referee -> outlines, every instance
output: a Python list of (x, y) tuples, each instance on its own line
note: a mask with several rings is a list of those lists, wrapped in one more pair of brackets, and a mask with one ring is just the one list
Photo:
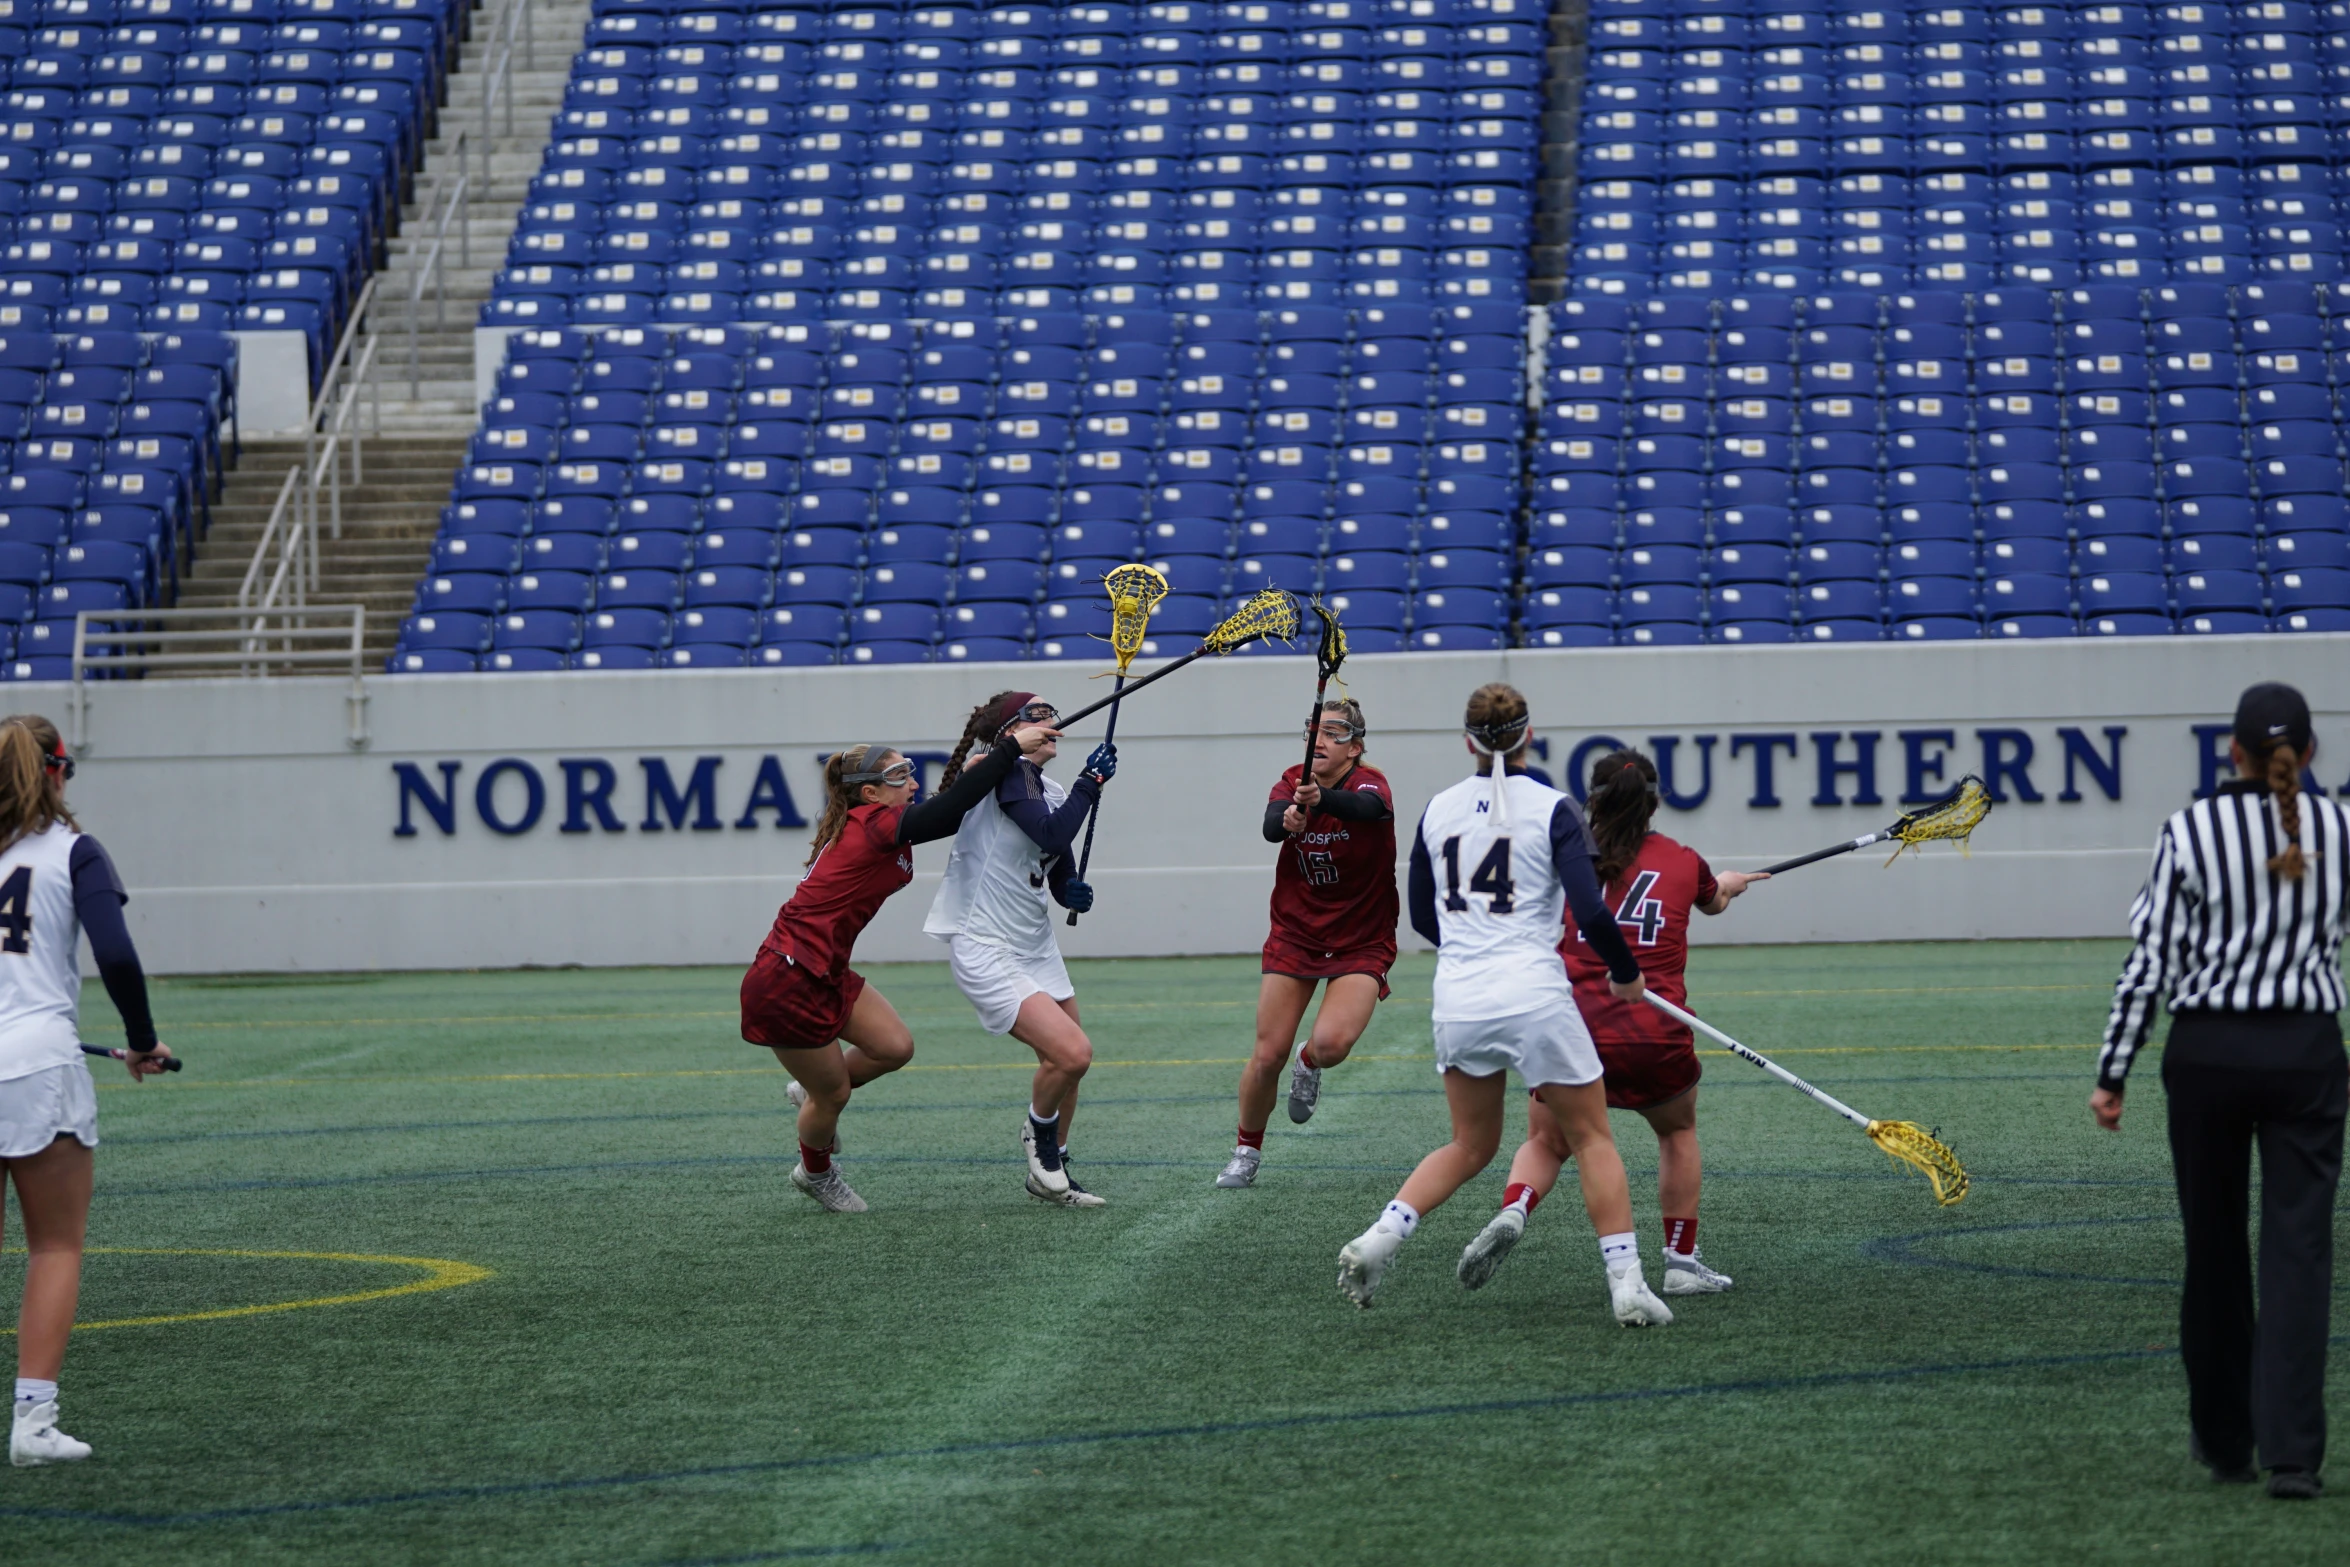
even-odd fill
[[(2167, 991), (2173, 1021), (2161, 1065), (2186, 1248), (2179, 1335), (2189, 1391), (2191, 1453), (2220, 1481), (2251, 1483), (2265, 1465), (2270, 1497), (2306, 1500), (2320, 1495), (2326, 1428), (2323, 1395), (2332, 1288), (2332, 1226), (2350, 1084), (2338, 1014), (2345, 1003), (2340, 958), (2350, 877), (2350, 819), (2334, 802), (2301, 794), (2301, 775), (2314, 750), (2309, 706), (2295, 688), (2265, 682), (2242, 693), (2234, 720), (2231, 758), (2239, 775), (2168, 819), (2159, 834), (2152, 870), (2130, 913), (2135, 946), (2118, 981), (2090, 1106), (2100, 1126), (2118, 1130), (2130, 1062), (2146, 1039), (2158, 994)], [(2262, 1169), (2258, 1317), (2247, 1234), (2250, 1151), (2257, 1141)]]

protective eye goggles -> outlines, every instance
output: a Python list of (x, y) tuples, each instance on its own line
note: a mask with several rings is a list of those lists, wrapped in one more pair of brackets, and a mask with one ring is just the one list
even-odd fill
[(1326, 719), (1317, 725), (1317, 736), (1333, 743), (1351, 743), (1359, 739), (1362, 732), (1358, 726), (1341, 719)]
[(53, 773), (60, 773), (64, 780), (71, 781), (77, 772), (75, 760), (66, 752), (62, 740), (55, 751), (43, 758), (44, 768)]
[(1052, 703), (1040, 700), (1030, 702), (1018, 711), (1004, 726), (1007, 730), (1014, 727), (1033, 725), (1053, 726), (1058, 724), (1059, 714), (1057, 709)]
[(892, 788), (912, 782), (915, 774), (915, 764), (910, 760), (902, 757), (882, 769), (843, 773), (840, 780), (851, 788), (875, 783)]

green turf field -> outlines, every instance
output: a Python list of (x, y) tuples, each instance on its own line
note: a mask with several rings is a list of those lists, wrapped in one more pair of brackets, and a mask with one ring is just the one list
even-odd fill
[[(1297, 1563), (2335, 1561), (2350, 1559), (2337, 1501), (2293, 1508), (2189, 1465), (2174, 1324), (2179, 1248), (2152, 1060), (2120, 1138), (2097, 1133), (2084, 1106), (2117, 943), (1700, 950), (1692, 969), (1697, 1006), (1869, 1113), (1938, 1125), (1972, 1168), (1974, 1194), (1949, 1211), (1842, 1122), (1723, 1054), (1707, 1055), (1705, 1253), (1739, 1284), (1643, 1334), (1613, 1324), (1591, 1233), (1569, 1185), (1488, 1290), (1461, 1291), (1452, 1263), (1498, 1201), (1506, 1158), (1423, 1226), (1367, 1313), (1336, 1294), (1335, 1258), (1447, 1124), (1428, 1058), (1428, 960), (1417, 958), (1306, 1129), (1277, 1116), (1256, 1190), (1217, 1192), (1256, 987), (1253, 959), (1094, 962), (1075, 966), (1098, 1052), (1073, 1145), (1103, 1211), (1051, 1211), (1023, 1196), (1016, 1143), (1026, 1052), (982, 1035), (939, 964), (870, 971), (915, 1026), (917, 1066), (862, 1093), (844, 1120), (845, 1168), (874, 1211), (828, 1217), (786, 1184), (794, 1149), (782, 1071), (735, 1039), (735, 971), (596, 971), (164, 981), (155, 1010), (189, 1070), (137, 1088), (105, 1072), (97, 1197), (82, 1321), (65, 1377), (67, 1426), (99, 1450), (85, 1466), (0, 1473), (9, 1559), (99, 1562), (759, 1562), (869, 1555), (909, 1563)], [(1658, 1267), (1653, 1144), (1636, 1118), (1618, 1117), (1652, 1280)], [(416, 1285), (448, 1286), (279, 1312), (173, 1319)], [(23, 1264), (8, 1257), (0, 1285), (12, 1314)], [(112, 1025), (92, 985), (92, 1038)]]

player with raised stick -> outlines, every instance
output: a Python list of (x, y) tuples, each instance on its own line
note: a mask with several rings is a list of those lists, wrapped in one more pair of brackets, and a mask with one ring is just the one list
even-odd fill
[(58, 1381), (75, 1315), (97, 1144), (95, 1092), (79, 1035), (79, 939), (86, 931), (99, 972), (125, 1028), (123, 1058), (134, 1083), (165, 1070), (172, 1053), (155, 1038), (141, 966), (122, 915), (127, 893), (99, 841), (82, 833), (63, 797), (74, 767), (56, 728), (45, 717), (15, 716), (0, 721), (0, 1180), (14, 1185), (29, 1256), (17, 1329), (19, 1351), (8, 1456), (20, 1468), (89, 1458), (92, 1447), (58, 1429)]
[(1262, 825), (1266, 841), (1280, 844), (1270, 908), (1270, 930), (1263, 947), (1254, 1051), (1240, 1078), (1238, 1143), (1215, 1183), (1224, 1189), (1252, 1186), (1261, 1161), (1265, 1133), (1298, 1028), (1319, 984), (1324, 994), (1309, 1039), (1297, 1048), (1287, 1097), (1290, 1120), (1303, 1124), (1314, 1114), (1324, 1072), (1344, 1060), (1369, 1025), (1375, 1006), (1389, 995), (1387, 976), (1395, 961), (1398, 908), (1393, 800), (1385, 775), (1363, 762), (1367, 730), (1362, 708), (1349, 698), (1320, 702), (1309, 777), (1303, 762), (1287, 769), (1270, 793)]
[[(1069, 1207), (1099, 1207), (1104, 1200), (1076, 1183), (1069, 1172), (1067, 1149), (1079, 1085), (1092, 1060), (1092, 1046), (1080, 1023), (1074, 990), (1057, 943), (1046, 899), (1079, 914), (1093, 906), (1092, 888), (1073, 873), (1072, 853), (1081, 829), (1117, 766), (1114, 744), (1095, 747), (1074, 786), (1065, 790), (1041, 771), (1056, 756), (1057, 728), (1002, 775), (993, 790), (994, 808), (977, 808), (964, 817), (924, 931), (948, 944), (952, 976), (990, 1034), (1011, 1034), (1039, 1057), (1020, 1141), (1027, 1160), (1026, 1190), (1038, 1200)], [(963, 759), (974, 745), (1020, 724), (1052, 726), (1056, 710), (1030, 692), (1002, 692), (976, 707), (942, 776), (942, 785), (956, 782)]]
[[(1727, 1291), (1733, 1280), (1700, 1260), (1696, 1240), (1701, 1161), (1696, 1129), (1696, 1098), (1701, 1069), (1690, 1028), (1647, 1006), (1616, 1000), (1606, 964), (1578, 929), (1569, 926), (1559, 948), (1603, 1065), (1607, 1105), (1641, 1113), (1658, 1136), (1660, 1201), (1664, 1231), (1663, 1294), (1694, 1294)], [(1599, 880), (1619, 928), (1634, 948), (1647, 982), (1657, 994), (1685, 1006), (1688, 927), (1693, 909), (1717, 916), (1764, 873), (1714, 872), (1697, 852), (1649, 828), (1660, 799), (1656, 765), (1643, 753), (1619, 749), (1599, 759), (1592, 769), (1586, 807)], [(1537, 1097), (1529, 1105), (1528, 1137), (1514, 1157), (1501, 1211), (1464, 1250), (1457, 1275), (1472, 1290), (1487, 1282), (1523, 1233), (1533, 1208), (1554, 1187), (1568, 1154), (1568, 1143), (1549, 1107)]]
[(888, 746), (869, 742), (848, 747), (825, 761), (825, 808), (814, 835), (805, 876), (778, 914), (741, 985), (741, 1033), (746, 1042), (770, 1048), (793, 1079), (789, 1093), (798, 1110), (800, 1158), (791, 1175), (793, 1185), (831, 1212), (867, 1211), (836, 1165), (838, 1121), (854, 1090), (909, 1063), (913, 1054), (912, 1034), (891, 1004), (848, 966), (854, 943), (887, 899), (912, 881), (912, 847), (954, 835), (967, 811), (987, 801), (1025, 752), (1048, 751), (1058, 731), (1033, 722), (997, 733), (985, 758), (917, 805), (914, 762)]
[(1598, 1234), (1614, 1317), (1626, 1327), (1669, 1324), (1673, 1313), (1649, 1290), (1641, 1271), (1626, 1176), (1609, 1128), (1600, 1058), (1577, 1008), (1558, 944), (1566, 911), (1607, 965), (1612, 996), (1631, 1003), (1645, 994), (1641, 971), (1602, 894), (1583, 817), (1569, 797), (1524, 774), (1531, 729), (1526, 699), (1510, 685), (1481, 686), (1468, 701), (1463, 731), (1479, 772), (1435, 796), (1422, 815), (1410, 854), (1409, 905), (1413, 927), (1438, 947), (1432, 1013), (1436, 1061), (1451, 1112), (1453, 1139), (1424, 1158), (1372, 1227), (1341, 1249), (1339, 1289), (1359, 1306), (1368, 1306), (1382, 1276), (1424, 1215), (1485, 1169), (1498, 1149), (1511, 1070), (1551, 1108), (1575, 1158), (1587, 1212)]

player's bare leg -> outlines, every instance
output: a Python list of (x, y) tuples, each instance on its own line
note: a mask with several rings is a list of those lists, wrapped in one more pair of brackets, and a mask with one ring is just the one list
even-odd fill
[(1633, 1231), (1627, 1176), (1612, 1137), (1602, 1082), (1596, 1080), (1583, 1085), (1540, 1085), (1537, 1091), (1542, 1103), (1551, 1111), (1577, 1169), (1588, 1216), (1601, 1239), (1614, 1315), (1625, 1326), (1666, 1325), (1673, 1313), (1649, 1290), (1642, 1273)]
[(1369, 1024), (1379, 998), (1379, 981), (1371, 975), (1344, 975), (1328, 980), (1310, 1039), (1300, 1050), (1292, 1073), (1288, 1109), (1292, 1122), (1302, 1124), (1310, 1119), (1318, 1102), (1323, 1071), (1344, 1061)]
[(793, 1185), (832, 1212), (862, 1212), (867, 1208), (832, 1161), (839, 1151), (838, 1121), (855, 1089), (907, 1064), (914, 1054), (911, 1034), (901, 1017), (880, 993), (869, 986), (859, 996), (843, 1029), (843, 1042), (810, 1049), (776, 1048), (772, 1051), (794, 1080), (789, 1095), (798, 1108), (797, 1128), (802, 1158), (791, 1174)]
[(1657, 1135), (1659, 1152), (1659, 1194), (1665, 1233), (1665, 1271), (1662, 1289), (1669, 1294), (1717, 1293), (1731, 1288), (1732, 1278), (1704, 1264), (1697, 1253), (1697, 1233), (1702, 1164), (1696, 1127), (1696, 1087), (1682, 1095), (1641, 1112)]
[(1092, 1046), (1080, 1023), (1075, 998), (1058, 1002), (1039, 992), (1023, 1000), (1010, 1033), (1037, 1053), (1039, 1064), (1032, 1081), (1031, 1106), (1023, 1132), (1023, 1147), (1028, 1159), (1027, 1190), (1038, 1199), (1070, 1206), (1099, 1206), (1102, 1200), (1073, 1183), (1066, 1172), (1066, 1154), (1080, 1083), (1092, 1060)]
[(1528, 1099), (1528, 1135), (1513, 1156), (1501, 1210), (1465, 1248), (1456, 1273), (1465, 1287), (1476, 1290), (1488, 1282), (1523, 1236), (1532, 1208), (1553, 1189), (1568, 1157), (1567, 1144), (1554, 1113), (1538, 1098)]
[(15, 1401), (10, 1439), (10, 1462), (21, 1467), (77, 1461), (90, 1456), (90, 1447), (57, 1429), (58, 1403), (53, 1387), (60, 1374), (77, 1304), (88, 1209), (94, 1181), (93, 1151), (71, 1136), (60, 1136), (39, 1153), (0, 1163), (0, 1169), (14, 1183), (26, 1233), (28, 1263), (19, 1320), (18, 1387), (29, 1381), (52, 1384), (47, 1397)]
[(1410, 1236), (1425, 1213), (1440, 1205), (1486, 1167), (1499, 1149), (1507, 1075), (1474, 1076), (1450, 1068), (1442, 1074), (1453, 1127), (1452, 1139), (1423, 1158), (1372, 1228), (1352, 1240), (1340, 1252), (1339, 1290), (1357, 1305), (1367, 1307), (1380, 1280), (1402, 1242)]

